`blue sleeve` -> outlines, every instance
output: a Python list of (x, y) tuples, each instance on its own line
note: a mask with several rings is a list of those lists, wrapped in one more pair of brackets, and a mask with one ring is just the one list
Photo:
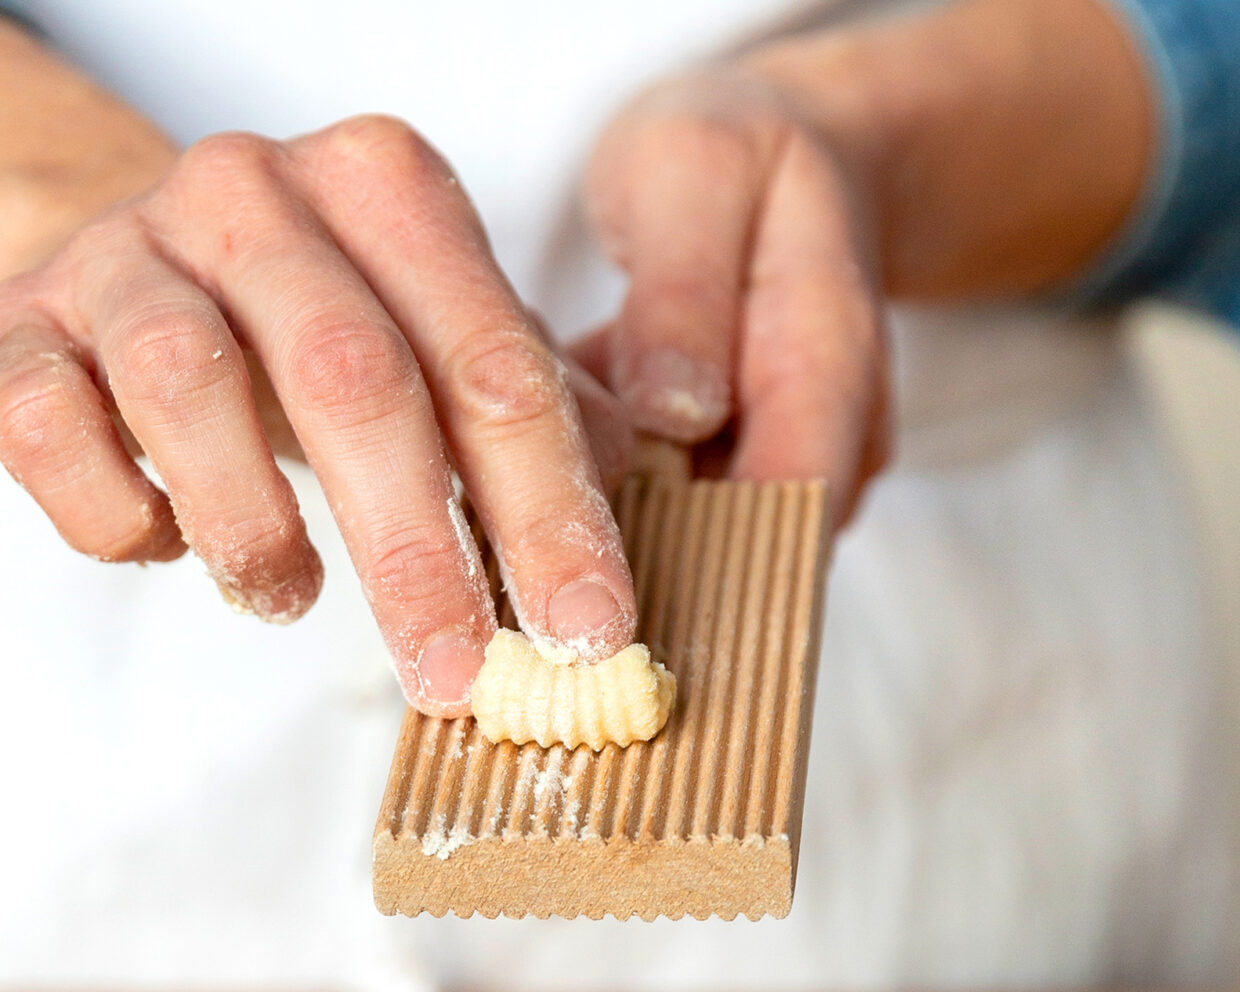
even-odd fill
[(1240, 329), (1240, 0), (1108, 0), (1132, 26), (1134, 35), (1145, 54), (1159, 95), (1160, 115), (1157, 158), (1138, 208), (1107, 254), (1076, 289), (1075, 296), (1094, 302), (1116, 301), (1139, 295), (1160, 296), (1210, 311)]
[(46, 41), (46, 35), (23, 9), (20, 0), (0, 0), (0, 17), (4, 17), (14, 21), (41, 39)]

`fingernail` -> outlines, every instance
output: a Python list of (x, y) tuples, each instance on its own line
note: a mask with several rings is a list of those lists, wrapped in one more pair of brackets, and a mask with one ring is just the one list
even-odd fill
[(673, 349), (658, 349), (641, 354), (622, 378), (619, 394), (638, 427), (684, 443), (690, 443), (705, 440), (721, 428), (730, 414), (731, 391), (721, 369)]
[(457, 630), (446, 630), (433, 635), (424, 645), (416, 665), (416, 674), (421, 689), (427, 698), (445, 704), (459, 703), (468, 699), (471, 685), (484, 660), (483, 646), (475, 637)]
[(593, 580), (574, 580), (561, 587), (549, 601), (547, 614), (548, 624), (553, 637), (563, 643), (587, 640), (596, 635), (621, 615), (621, 609), (615, 598), (607, 588)]

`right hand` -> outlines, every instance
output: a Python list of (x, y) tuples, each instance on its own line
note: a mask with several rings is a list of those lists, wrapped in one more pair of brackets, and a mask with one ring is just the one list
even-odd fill
[[(582, 372), (567, 373), (500, 272), (469, 200), (440, 156), (403, 122), (362, 116), (285, 143), (244, 134), (218, 135), (189, 148), (155, 190), (90, 222), (42, 267), (0, 284), (0, 458), (74, 548), (106, 561), (169, 561), (191, 546), (228, 597), (267, 620), (289, 622), (308, 610), (319, 592), (323, 572), (287, 480), (277, 467), (246, 372), (246, 353), (255, 355), (328, 497), (411, 704), (430, 714), (453, 716), (469, 712), (469, 687), (497, 621), (484, 573), (456, 505), (450, 477), (454, 466), (503, 561), (509, 590), (527, 634), (577, 646), (587, 659), (608, 656), (632, 641), (636, 610), (632, 582), (600, 474), (615, 475), (629, 439), (615, 402)], [(132, 432), (168, 488), (167, 496), (150, 482), (125, 447), (118, 423)]]

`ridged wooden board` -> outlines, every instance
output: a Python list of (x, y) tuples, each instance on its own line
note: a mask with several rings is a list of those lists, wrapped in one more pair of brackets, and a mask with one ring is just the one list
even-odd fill
[[(829, 532), (825, 487), (815, 483), (680, 482), (634, 476), (624, 485), (615, 506), (635, 578), (640, 612), (638, 636), (678, 678), (678, 702), (666, 727), (652, 742), (600, 751), (488, 742), (470, 718), (445, 721), (406, 711), (374, 836), (373, 876), (375, 903), (383, 913), (590, 917), (783, 916), (790, 910), (796, 870)], [(515, 628), (511, 610), (499, 591), (494, 560), (486, 555), (503, 625)]]

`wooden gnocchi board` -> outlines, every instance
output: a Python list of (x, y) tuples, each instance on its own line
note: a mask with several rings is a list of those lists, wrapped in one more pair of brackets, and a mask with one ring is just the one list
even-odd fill
[[(821, 483), (738, 483), (679, 479), (663, 463), (627, 480), (614, 504), (636, 583), (640, 615), (638, 637), (678, 678), (678, 701), (667, 725), (651, 742), (593, 751), (487, 742), (472, 719), (440, 720), (406, 710), (373, 839), (373, 886), (376, 905), (385, 914), (579, 916), (629, 918), (786, 915), (791, 908), (796, 871), (830, 530), (825, 489)], [(511, 609), (501, 594), (494, 559), (484, 551), (503, 626), (515, 627)]]

